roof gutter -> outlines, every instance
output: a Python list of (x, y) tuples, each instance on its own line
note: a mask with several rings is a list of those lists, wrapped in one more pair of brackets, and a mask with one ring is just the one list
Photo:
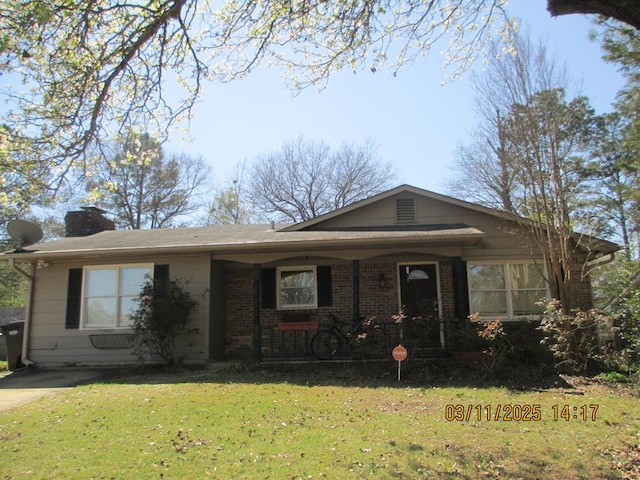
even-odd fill
[(22, 364), (29, 368), (33, 367), (35, 363), (28, 358), (29, 345), (30, 339), (31, 313), (32, 311), (33, 297), (35, 278), (35, 270), (33, 264), (31, 264), (32, 273), (28, 273), (15, 265), (15, 259), (9, 258), (9, 267), (15, 272), (25, 277), (28, 283), (27, 294), (25, 309), (25, 319), (21, 360)]

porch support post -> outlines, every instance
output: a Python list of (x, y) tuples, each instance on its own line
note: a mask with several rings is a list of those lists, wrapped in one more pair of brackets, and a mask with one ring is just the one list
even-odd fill
[(226, 333), (225, 322), (225, 305), (226, 295), (225, 266), (224, 262), (212, 259), (210, 269), (210, 290), (209, 294), (210, 298), (209, 329), (209, 360), (221, 361), (225, 359), (225, 337)]
[(261, 340), (260, 317), (260, 288), (261, 266), (260, 264), (254, 264), (252, 272), (253, 286), (253, 331), (252, 354), (252, 358), (254, 362), (261, 362)]
[(360, 282), (360, 264), (359, 260), (353, 260), (352, 264), (353, 278), (353, 325), (355, 325), (359, 322), (360, 316), (360, 290), (359, 286)]

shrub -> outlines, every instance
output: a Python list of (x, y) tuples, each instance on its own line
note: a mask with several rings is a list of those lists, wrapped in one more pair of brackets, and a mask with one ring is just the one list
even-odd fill
[(598, 267), (592, 272), (594, 291), (594, 298), (597, 304), (609, 311), (615, 320), (616, 330), (616, 351), (611, 354), (607, 360), (611, 368), (629, 373), (640, 369), (640, 286), (635, 283), (639, 265), (637, 259), (628, 258), (624, 255), (617, 255), (613, 263)]
[[(640, 314), (637, 307), (635, 312), (628, 310), (618, 314), (616, 323), (618, 327), (617, 330), (620, 343), (620, 348), (616, 360), (620, 367), (628, 371), (636, 370), (640, 369)], [(640, 292), (634, 295), (640, 297)]]
[(175, 366), (181, 363), (182, 359), (178, 354), (176, 347), (176, 339), (179, 335), (190, 331), (187, 327), (190, 315), (197, 304), (178, 280), (160, 281), (153, 281), (149, 279), (144, 285), (136, 301), (137, 307), (131, 316), (133, 329), (139, 336), (138, 344), (134, 352), (142, 363), (149, 354), (153, 360), (159, 360), (169, 366)]
[(476, 328), (476, 335), (480, 338), (484, 345), (484, 352), (486, 356), (484, 364), (489, 373), (493, 373), (504, 366), (511, 354), (513, 349), (500, 319), (485, 321), (481, 320), (479, 313), (474, 313), (468, 317)]
[(606, 315), (594, 310), (573, 310), (567, 313), (563, 310), (559, 301), (553, 300), (544, 304), (544, 315), (539, 328), (544, 334), (543, 342), (553, 354), (560, 371), (571, 374), (586, 374), (591, 360), (602, 359), (606, 351), (600, 344), (598, 336), (600, 332), (611, 330), (611, 319)]
[(599, 377), (607, 381), (614, 383), (629, 383), (630, 381), (629, 377), (627, 375), (617, 372), (606, 372), (608, 373), (604, 373)]

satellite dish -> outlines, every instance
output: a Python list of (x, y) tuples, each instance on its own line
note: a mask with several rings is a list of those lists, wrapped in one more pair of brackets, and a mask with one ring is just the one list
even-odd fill
[(24, 251), (23, 247), (34, 244), (41, 240), (43, 237), (43, 231), (39, 226), (31, 222), (23, 220), (16, 220), (18, 219), (9, 221), (7, 227), (7, 231), (12, 238), (18, 242), (18, 247), (14, 252), (22, 252)]

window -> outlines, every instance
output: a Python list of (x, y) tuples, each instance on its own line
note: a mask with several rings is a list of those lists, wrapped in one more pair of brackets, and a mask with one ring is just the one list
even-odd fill
[(87, 328), (128, 328), (130, 324), (130, 313), (133, 307), (133, 299), (138, 296), (145, 281), (152, 276), (153, 265), (139, 265), (115, 266), (85, 267), (84, 273), (82, 319), (82, 327)]
[(535, 304), (548, 295), (547, 285), (541, 270), (542, 267), (532, 263), (524, 263), (522, 264), (513, 264), (509, 266), (510, 277), (512, 313), (514, 316), (531, 314), (536, 313), (542, 313), (543, 307)]
[(535, 304), (548, 295), (547, 286), (540, 266), (530, 262), (498, 262), (494, 263), (469, 263), (468, 271), (470, 312), (478, 312), (483, 316), (510, 318), (541, 313), (543, 308)]
[(317, 292), (316, 267), (311, 266), (309, 267), (282, 267), (277, 269), (278, 301), (277, 309), (294, 309), (317, 308)]

